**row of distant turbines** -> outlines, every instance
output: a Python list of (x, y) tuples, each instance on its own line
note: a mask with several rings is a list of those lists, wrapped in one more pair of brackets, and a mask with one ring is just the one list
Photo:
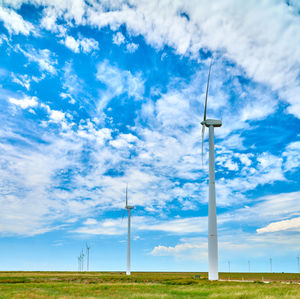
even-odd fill
[[(83, 249), (82, 249), (79, 256), (78, 257), (78, 271), (84, 271), (84, 259), (85, 255)], [(89, 263), (90, 249), (90, 245), (89, 247), (87, 243), (86, 245), (86, 271), (89, 271)]]
[[(269, 259), (270, 273), (274, 272), (273, 271), (273, 258), (270, 257)], [(300, 273), (300, 262), (299, 258), (300, 259), (299, 255), (295, 258), (297, 259), (297, 263), (298, 273)], [(229, 259), (227, 262), (228, 268), (228, 272), (231, 272), (231, 262)], [(251, 262), (252, 261), (248, 260), (248, 271), (250, 274), (251, 270)]]

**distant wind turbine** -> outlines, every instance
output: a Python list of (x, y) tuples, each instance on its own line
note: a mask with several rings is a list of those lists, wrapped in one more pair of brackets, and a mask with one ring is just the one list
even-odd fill
[(205, 127), (209, 127), (209, 186), (208, 217), (208, 264), (209, 280), (218, 280), (218, 249), (217, 226), (216, 204), (215, 181), (215, 164), (214, 141), (214, 127), (222, 127), (222, 121), (213, 119), (206, 119), (207, 105), (210, 76), (212, 64), (212, 59), (211, 61), (209, 69), (207, 84), (204, 113), (204, 118), (202, 122), (202, 162), (203, 160), (203, 149), (204, 139)]
[(300, 265), (299, 260), (300, 258), (298, 254), (297, 258), (298, 268), (298, 273), (300, 273)]
[(270, 256), (270, 271), (272, 274), (272, 258)]
[(128, 185), (127, 183), (126, 190), (126, 200), (125, 209), (123, 214), (123, 218), (127, 209), (128, 215), (128, 228), (127, 245), (127, 264), (126, 275), (130, 275), (131, 273), (131, 266), (130, 243), (131, 225), (131, 210), (134, 209), (134, 206), (132, 206), (128, 205)]
[(82, 249), (81, 253), (80, 257), (81, 255), (81, 271), (85, 270), (84, 269), (84, 256), (83, 249)]
[(90, 246), (89, 248), (88, 244), (86, 244), (87, 259), (87, 273), (89, 270), (89, 254)]
[(78, 256), (78, 271), (82, 270), (81, 269), (81, 256)]

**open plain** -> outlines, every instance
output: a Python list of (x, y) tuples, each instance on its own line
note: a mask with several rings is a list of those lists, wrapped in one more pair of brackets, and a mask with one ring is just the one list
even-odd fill
[(207, 280), (207, 273), (173, 272), (134, 272), (130, 277), (121, 272), (4, 272), (0, 272), (0, 299), (9, 298), (269, 298), (300, 298), (300, 274), (284, 273), (220, 273), (220, 281), (211, 282)]

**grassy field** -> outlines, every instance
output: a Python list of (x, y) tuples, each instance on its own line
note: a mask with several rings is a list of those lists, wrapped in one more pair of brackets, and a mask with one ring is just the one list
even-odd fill
[[(118, 298), (269, 298), (300, 298), (300, 274), (262, 273), (220, 273), (221, 281), (211, 282), (207, 280), (207, 273), (185, 273), (139, 272), (127, 277), (124, 273), (114, 272), (9, 272), (0, 272), (0, 298)], [(245, 280), (243, 281), (231, 281), (228, 279), (235, 280)], [(200, 275), (200, 278), (194, 275)]]

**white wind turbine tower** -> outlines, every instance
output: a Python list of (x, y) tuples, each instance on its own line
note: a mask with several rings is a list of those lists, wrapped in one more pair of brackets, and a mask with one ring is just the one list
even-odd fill
[(217, 227), (216, 204), (215, 181), (215, 164), (214, 141), (214, 127), (222, 127), (222, 121), (213, 119), (206, 119), (207, 104), (209, 83), (212, 63), (211, 60), (208, 76), (205, 101), (204, 118), (202, 122), (202, 161), (203, 159), (203, 146), (204, 140), (205, 126), (209, 128), (209, 190), (208, 213), (208, 276), (209, 280), (218, 280), (218, 248)]
[(78, 271), (81, 271), (81, 256), (78, 256)]
[(80, 257), (81, 255), (81, 271), (84, 271), (84, 256), (83, 249), (82, 249), (81, 253)]
[(89, 251), (91, 247), (90, 246), (89, 247), (87, 243), (86, 245), (87, 259), (87, 273), (89, 270)]
[(128, 230), (127, 247), (127, 264), (126, 275), (130, 275), (131, 273), (131, 269), (130, 271), (131, 266), (131, 262), (130, 257), (131, 259), (130, 250), (130, 243), (131, 225), (131, 210), (134, 209), (134, 206), (132, 206), (128, 205), (128, 184), (126, 187), (126, 203), (124, 212), (123, 217), (127, 209), (128, 213)]

